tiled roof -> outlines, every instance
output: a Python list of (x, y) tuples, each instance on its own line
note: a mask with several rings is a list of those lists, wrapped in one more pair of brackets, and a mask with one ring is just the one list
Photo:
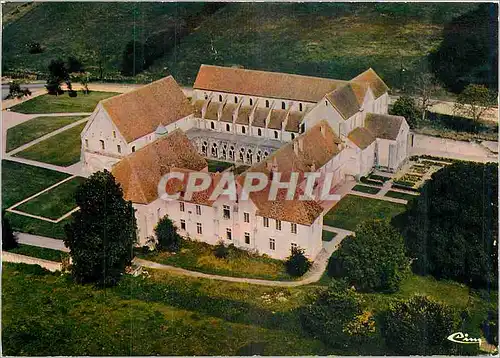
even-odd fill
[(396, 140), (401, 126), (404, 120), (405, 121), (404, 117), (382, 114), (367, 113), (365, 120), (365, 127), (377, 138), (387, 139), (392, 140)]
[[(337, 146), (341, 141), (335, 134), (327, 122), (323, 120), (290, 143), (285, 145), (272, 154), (264, 161), (253, 166), (244, 173), (238, 177), (238, 183), (243, 184), (245, 175), (249, 172), (261, 172), (270, 177), (271, 173), (267, 163), (272, 163), (281, 175), (280, 181), (288, 181), (292, 172), (298, 173), (302, 179), (305, 172), (315, 171), (324, 165), (342, 150)], [(272, 201), (267, 200), (270, 184), (264, 190), (250, 194), (250, 198), (258, 208), (258, 215), (310, 226), (323, 211), (322, 206), (312, 200), (307, 201), (295, 200), (283, 200), (285, 191), (279, 191), (278, 200)], [(302, 150), (295, 151), (293, 146), (297, 146), (299, 141), (302, 141)], [(311, 167), (314, 163), (315, 168)], [(301, 194), (297, 191), (296, 195)]]
[(290, 112), (285, 129), (287, 131), (298, 133), (300, 124), (306, 112)]
[(265, 122), (270, 110), (269, 108), (264, 108), (260, 107), (255, 110), (253, 119), (252, 124), (252, 126), (257, 127), (265, 128), (266, 124), (266, 122)]
[(233, 114), (238, 105), (236, 104), (230, 103), (226, 103), (222, 111), (221, 119), (219, 119), (223, 122), (233, 123)]
[(207, 108), (204, 119), (214, 120), (218, 120), (218, 112), (219, 106), (222, 104), (219, 102), (210, 102)]
[[(187, 185), (190, 173), (195, 172), (194, 170), (185, 169), (181, 168), (172, 168), (171, 171), (176, 172), (183, 173), (184, 177), (182, 181), (179, 179), (171, 179), (167, 182), (166, 187), (166, 192), (172, 195), (180, 192), (179, 201), (183, 201), (201, 205), (210, 206), (215, 202), (209, 199), (220, 180), (222, 175), (221, 173), (208, 173), (211, 178), (210, 186), (206, 189), (198, 192), (193, 192), (190, 200), (186, 199), (183, 194), (186, 190)], [(197, 185), (201, 184), (201, 182), (197, 182)]]
[(238, 111), (238, 116), (235, 122), (235, 123), (243, 125), (248, 125), (249, 123), (249, 116), (252, 109), (252, 107), (248, 106), (244, 106), (242, 105)]
[(100, 101), (103, 107), (120, 132), (129, 143), (152, 132), (161, 124), (166, 126), (192, 114), (193, 108), (177, 83), (172, 76), (159, 80), (132, 91)]
[(122, 187), (124, 194), (124, 198), (135, 203), (146, 204), (155, 200), (158, 196), (158, 191), (157, 187), (161, 177), (167, 173), (174, 167), (190, 169), (199, 171), (208, 166), (204, 158), (200, 156), (187, 137), (179, 128), (169, 134), (125, 157), (112, 168), (112, 172), (116, 179)]
[(270, 119), (269, 123), (268, 128), (281, 130), (282, 126), (282, 123), (285, 119), (287, 111), (286, 110), (278, 109), (273, 109), (271, 113)]
[(347, 81), (336, 80), (314, 77), (290, 74), (225, 67), (206, 65), (201, 65), (196, 79), (193, 88), (203, 90), (242, 94), (245, 95), (293, 100), (309, 102), (317, 102), (340, 85), (345, 84)]
[(346, 85), (338, 88), (332, 92), (326, 95), (326, 97), (331, 104), (335, 107), (342, 117), (346, 120), (348, 119), (358, 112), (360, 108), (360, 104), (355, 93), (351, 84)]
[(374, 94), (375, 98), (379, 98), (382, 95), (388, 91), (388, 87), (376, 73), (372, 68), (370, 68), (353, 79), (352, 78), (352, 82), (357, 82), (369, 84), (369, 85), (372, 90)]
[(361, 149), (363, 150), (365, 149), (372, 143), (376, 140), (375, 136), (367, 129), (363, 127), (358, 127), (351, 131), (348, 135), (348, 139), (349, 139), (357, 146)]

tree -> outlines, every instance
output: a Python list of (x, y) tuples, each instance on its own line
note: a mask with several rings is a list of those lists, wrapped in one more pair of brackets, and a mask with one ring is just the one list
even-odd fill
[[(361, 338), (374, 332), (374, 322), (367, 314), (363, 312), (361, 299), (354, 289), (349, 289), (344, 281), (333, 281), (327, 289), (319, 292), (312, 302), (302, 307), (300, 311), (300, 320), (303, 327), (311, 336), (322, 341), (326, 344), (332, 346), (347, 346), (354, 341), (352, 337)], [(367, 320), (369, 329), (359, 329), (360, 323), (364, 327)], [(362, 318), (363, 314), (366, 318)]]
[(469, 84), (458, 96), (454, 108), (454, 112), (465, 117), (471, 118), (474, 122), (478, 122), (484, 113), (495, 105), (496, 101), (495, 94), (490, 91), (489, 89), (482, 85)]
[(498, 89), (498, 4), (494, 3), (481, 4), (474, 10), (468, 12), (454, 19), (443, 28), (443, 39), (437, 50), (428, 55), (432, 71), (441, 82), (452, 92), (459, 93), (470, 83), (482, 84), (495, 91)]
[(88, 86), (89, 84), (89, 73), (87, 72), (77, 72), (75, 73), (71, 73), (70, 76), (72, 82), (76, 82), (81, 84), (82, 86), (82, 90), (84, 94), (88, 94), (90, 91)]
[(60, 59), (51, 61), (48, 67), (49, 73), (47, 80), (46, 87), (49, 93), (49, 94), (53, 94), (57, 95), (63, 93), (61, 87), (61, 83), (65, 82), (68, 83), (70, 79), (69, 78), (69, 74), (66, 68), (64, 62)]
[(31, 54), (35, 54), (42, 53), (43, 51), (43, 49), (39, 42), (31, 42), (26, 45), (27, 49), (28, 47), (28, 52)]
[(414, 128), (419, 117), (419, 113), (413, 98), (408, 96), (403, 95), (398, 98), (395, 102), (390, 110), (390, 114), (394, 115), (403, 116), (407, 121), (410, 127)]
[(13, 231), (9, 221), (6, 216), (4, 209), (2, 212), (2, 249), (7, 251), (14, 248), (18, 247), (18, 239), (14, 232)]
[(286, 259), (285, 265), (287, 272), (292, 276), (300, 277), (306, 273), (312, 265), (312, 263), (304, 254), (305, 250), (297, 247), (292, 247), (291, 251), (291, 255)]
[(127, 43), (123, 52), (122, 58), (121, 69), (121, 73), (126, 76), (134, 76), (144, 70), (145, 61), (144, 58), (144, 46), (139, 42), (132, 40)]
[(9, 93), (6, 98), (9, 99), (13, 98), (17, 98), (19, 99), (25, 96), (29, 96), (33, 93), (27, 88), (25, 88), (21, 89), (19, 82), (15, 81), (9, 83)]
[(427, 111), (432, 105), (431, 99), (436, 93), (439, 88), (436, 78), (432, 74), (428, 72), (420, 72), (416, 77), (413, 86), (413, 91), (418, 98), (417, 104), (418, 104), (422, 120), (425, 120)]
[(338, 250), (334, 252), (329, 262), (328, 271), (332, 277), (344, 277), (348, 283), (354, 285), (358, 290), (367, 291), (377, 291), (394, 292), (398, 290), (401, 281), (409, 267), (409, 261), (405, 254), (404, 239), (388, 221), (374, 220), (361, 223), (356, 230), (356, 236), (348, 236), (342, 241)]
[(68, 73), (79, 72), (85, 72), (83, 65), (80, 60), (73, 56), (69, 56), (67, 60), (67, 66), (66, 68)]
[(407, 300), (401, 301), (391, 302), (384, 321), (384, 325), (383, 334), (387, 345), (399, 354), (408, 355), (436, 355), (453, 354), (454, 345), (446, 338), (455, 331), (456, 324), (453, 310), (446, 305), (433, 300), (424, 296), (415, 296)]
[(105, 286), (116, 284), (124, 272), (126, 267), (131, 264), (133, 246), (136, 242), (136, 233), (137, 227), (132, 202), (123, 200), (123, 193), (121, 188), (109, 171), (105, 170), (92, 174), (77, 190), (75, 196), (76, 203), (81, 209), (73, 214), (74, 219), (71, 223), (65, 226), (66, 236), (64, 243), (69, 249), (73, 261), (72, 268), (72, 275), (77, 282), (84, 283), (94, 283)]
[(408, 254), (412, 259), (412, 268), (416, 273), (424, 275), (431, 274), (439, 279), (453, 279), (467, 284), (473, 287), (487, 287), (496, 286), (498, 274), (497, 270), (498, 256), (496, 241), (498, 237), (498, 168), (496, 163), (486, 163), (460, 162), (448, 166), (433, 174), (431, 179), (425, 183), (421, 190), (421, 194), (410, 202), (406, 211), (394, 219), (394, 224), (401, 228)]
[(180, 248), (181, 238), (177, 232), (177, 228), (169, 218), (168, 216), (164, 216), (164, 217), (160, 219), (154, 230), (156, 235), (157, 243), (157, 249), (161, 251), (176, 251)]

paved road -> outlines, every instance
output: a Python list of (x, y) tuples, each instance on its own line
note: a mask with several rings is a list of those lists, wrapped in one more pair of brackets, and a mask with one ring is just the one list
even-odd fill
[(29, 245), (40, 247), (48, 248), (65, 252), (69, 252), (68, 248), (64, 246), (63, 240), (60, 240), (52, 238), (42, 236), (38, 235), (34, 235), (26, 233), (22, 233), (18, 232), (17, 235), (19, 243)]

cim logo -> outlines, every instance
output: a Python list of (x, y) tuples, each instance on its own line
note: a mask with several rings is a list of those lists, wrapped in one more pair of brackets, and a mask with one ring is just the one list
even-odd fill
[(458, 333), (454, 333), (447, 337), (447, 339), (455, 343), (464, 344), (476, 344), (481, 345), (481, 339), (479, 338), (469, 338), (467, 333), (457, 332)]

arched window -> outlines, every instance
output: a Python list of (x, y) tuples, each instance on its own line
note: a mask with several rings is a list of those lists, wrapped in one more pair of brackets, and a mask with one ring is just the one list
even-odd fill
[(216, 123), (212, 122), (209, 124), (211, 125), (211, 129), (215, 129), (215, 124)]
[(278, 136), (278, 131), (274, 131), (274, 135), (275, 139), (279, 139), (278, 138), (279, 134)]
[(105, 150), (105, 145), (104, 140), (100, 140), (101, 148), (103, 150)]
[(135, 146), (132, 146), (131, 150), (133, 151), (131, 152), (135, 152), (136, 148)]
[(262, 131), (259, 127), (258, 132), (258, 136), (262, 136)]
[(202, 144), (201, 148), (202, 154), (206, 156), (207, 154), (207, 150), (208, 144), (205, 140)]
[(217, 157), (218, 155), (218, 148), (216, 143), (214, 143), (212, 144), (211, 153), (213, 157)]
[(234, 98), (234, 102), (237, 103), (238, 103), (238, 98), (236, 95)]
[(252, 164), (252, 159), (253, 159), (252, 155), (252, 151), (250, 148), (247, 152), (246, 156), (247, 162), (247, 163)]
[(328, 102), (329, 101), (325, 100), (325, 105), (328, 106)]
[(291, 133), (291, 139), (294, 140), (295, 138), (295, 134), (293, 133)]
[(299, 103), (299, 111), (303, 111), (303, 107), (302, 103)]
[(242, 126), (242, 133), (245, 134), (246, 132), (246, 130), (245, 126)]
[(282, 109), (284, 110), (286, 107), (286, 105), (284, 101), (282, 103)]
[(269, 100), (266, 100), (266, 108), (269, 108)]
[(249, 98), (249, 103), (251, 107), (253, 104), (253, 99), (251, 98)]
[(229, 158), (230, 160), (234, 160), (234, 146), (230, 146), (229, 151)]
[(229, 132), (230, 130), (230, 125), (228, 124), (226, 124), (226, 131)]
[(219, 95), (219, 102), (222, 102), (222, 95)]

